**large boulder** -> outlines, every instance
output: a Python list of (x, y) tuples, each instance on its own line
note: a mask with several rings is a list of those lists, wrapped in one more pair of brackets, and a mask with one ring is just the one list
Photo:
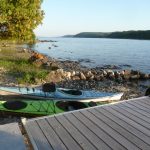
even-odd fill
[(82, 80), (86, 80), (86, 79), (85, 75), (81, 72), (80, 73), (80, 79)]
[(59, 82), (63, 80), (62, 75), (55, 71), (51, 71), (47, 76), (46, 80), (49, 82)]
[(87, 80), (93, 80), (94, 78), (94, 74), (90, 71), (88, 71), (84, 74)]
[(65, 71), (63, 75), (63, 78), (69, 80), (71, 79), (71, 72), (67, 72)]
[(72, 80), (80, 80), (80, 77), (76, 75), (72, 77)]

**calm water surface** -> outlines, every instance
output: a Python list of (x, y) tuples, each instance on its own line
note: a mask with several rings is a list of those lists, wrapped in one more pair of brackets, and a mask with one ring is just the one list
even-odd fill
[[(52, 57), (63, 60), (79, 60), (83, 62), (81, 63), (87, 66), (90, 67), (114, 64), (115, 65), (131, 65), (133, 69), (140, 70), (147, 73), (150, 73), (150, 41), (146, 40), (137, 40), (115, 39), (105, 39), (85, 38), (41, 38), (39, 39), (53, 40), (57, 41), (56, 43), (48, 42), (35, 44), (32, 48), (51, 57)], [(55, 47), (51, 44), (57, 45), (59, 47)], [(48, 48), (51, 47), (51, 49)]]

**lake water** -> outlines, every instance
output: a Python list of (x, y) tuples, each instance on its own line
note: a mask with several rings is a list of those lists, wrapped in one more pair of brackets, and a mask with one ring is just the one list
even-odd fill
[[(42, 40), (54, 40), (58, 42), (54, 43), (56, 42), (44, 42), (38, 43), (33, 46), (33, 49), (37, 50), (38, 52), (43, 53), (51, 57), (53, 57), (62, 60), (79, 60), (85, 65), (89, 67), (93, 67), (105, 65), (121, 65), (119, 66), (126, 65), (132, 65), (131, 69), (140, 70), (147, 73), (150, 73), (150, 40), (139, 40), (117, 39), (109, 39), (87, 38), (39, 38)], [(55, 47), (51, 45), (53, 44), (58, 46), (59, 47)], [(51, 49), (48, 48), (51, 47)]]

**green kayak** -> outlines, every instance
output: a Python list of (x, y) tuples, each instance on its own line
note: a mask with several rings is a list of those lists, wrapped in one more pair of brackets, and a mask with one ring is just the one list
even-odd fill
[(14, 114), (18, 116), (41, 116), (52, 115), (69, 111), (71, 111), (86, 108), (94, 106), (106, 104), (111, 103), (109, 102), (96, 102), (98, 103), (92, 102), (86, 103), (81, 102), (63, 101), (46, 101), (24, 100), (14, 100), (10, 101), (0, 101), (0, 112), (3, 114), (8, 114), (8, 113), (12, 115)]

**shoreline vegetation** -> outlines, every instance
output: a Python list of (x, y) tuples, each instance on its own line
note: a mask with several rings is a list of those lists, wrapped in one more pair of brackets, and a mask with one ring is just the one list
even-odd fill
[(100, 91), (117, 92), (124, 92), (122, 99), (126, 99), (138, 97), (143, 95), (148, 87), (144, 82), (150, 82), (150, 74), (143, 73), (139, 71), (133, 70), (125, 70), (114, 65), (108, 65), (103, 67), (89, 68), (81, 65), (80, 62), (74, 61), (68, 61), (70, 60), (62, 61), (58, 60), (46, 56), (30, 49), (24, 49), (21, 45), (0, 43), (0, 84), (7, 86), (22, 86), (26, 87), (31, 86), (38, 86), (44, 83), (54, 81), (52, 82), (56, 82), (58, 87), (61, 87), (86, 90), (84, 89), (91, 89)]
[(142, 30), (134, 31), (130, 30), (132, 31), (124, 31), (108, 32), (82, 32), (75, 35), (66, 35), (62, 37), (71, 38), (105, 38), (120, 39), (131, 39), (146, 40), (150, 40), (150, 30), (144, 30), (146, 31)]

